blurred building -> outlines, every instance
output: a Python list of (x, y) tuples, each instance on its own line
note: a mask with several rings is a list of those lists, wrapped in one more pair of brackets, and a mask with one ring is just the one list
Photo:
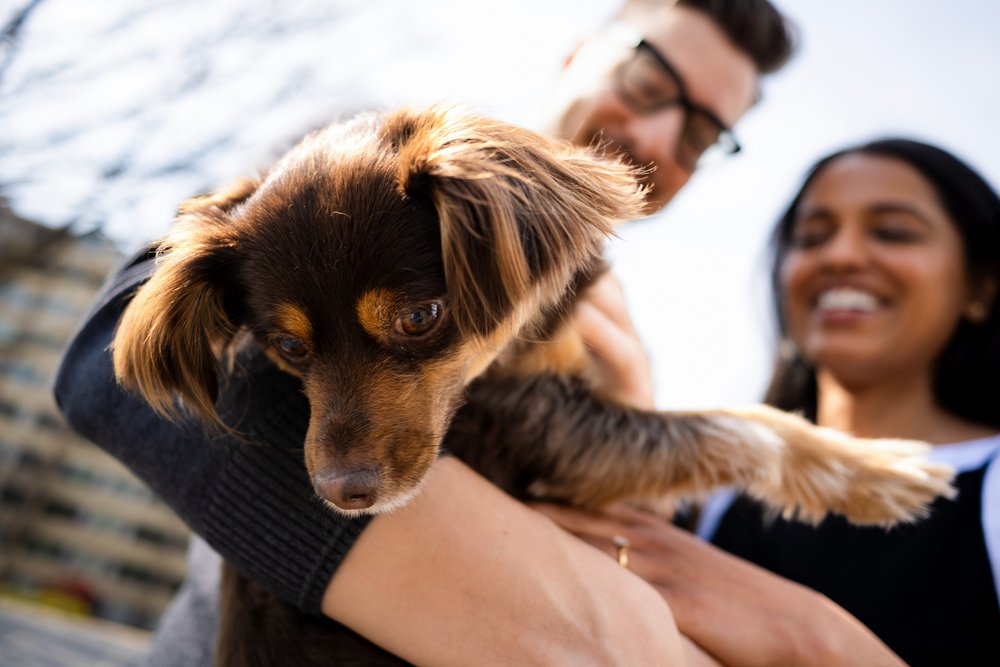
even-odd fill
[(149, 490), (118, 462), (68, 429), (56, 409), (51, 388), (61, 351), (85, 313), (106, 275), (120, 258), (114, 247), (96, 232), (80, 237), (18, 218), (0, 203), (0, 594), (37, 600), (86, 614), (146, 628), (152, 627), (184, 576), (187, 529)]

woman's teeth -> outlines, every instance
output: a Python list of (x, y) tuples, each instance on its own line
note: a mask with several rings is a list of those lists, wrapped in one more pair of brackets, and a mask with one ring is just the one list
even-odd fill
[(851, 288), (838, 288), (822, 292), (817, 301), (817, 307), (822, 310), (846, 310), (866, 312), (874, 311), (879, 305), (877, 298), (869, 293)]

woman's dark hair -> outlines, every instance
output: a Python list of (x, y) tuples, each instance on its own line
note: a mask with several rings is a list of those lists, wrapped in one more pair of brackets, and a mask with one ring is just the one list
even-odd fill
[[(804, 194), (828, 165), (844, 156), (858, 154), (886, 157), (902, 161), (917, 171), (932, 185), (962, 240), (968, 274), (974, 282), (990, 276), (1000, 282), (1000, 199), (988, 183), (964, 162), (942, 149), (912, 140), (894, 138), (875, 141), (839, 151), (820, 160), (808, 173), (801, 187), (775, 228), (771, 242), (771, 283), (776, 320), (783, 339), (787, 333), (783, 317), (781, 265), (790, 248), (797, 210)], [(1000, 426), (1000, 289), (996, 289), (985, 322), (974, 324), (963, 317), (935, 364), (933, 383), (934, 396), (938, 405), (956, 415), (971, 421)], [(797, 354), (780, 349), (765, 401), (781, 409), (799, 411), (812, 420), (816, 419), (817, 401), (816, 375), (813, 368)]]

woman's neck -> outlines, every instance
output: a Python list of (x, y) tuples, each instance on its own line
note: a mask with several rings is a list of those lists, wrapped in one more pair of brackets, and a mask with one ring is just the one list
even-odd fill
[(838, 429), (860, 437), (885, 437), (915, 439), (937, 444), (960, 442), (996, 434), (997, 429), (960, 418), (944, 410), (935, 403), (929, 379), (907, 377), (896, 382), (849, 388), (841, 384), (829, 373), (819, 372), (818, 377), (818, 392), (817, 421), (819, 425)]

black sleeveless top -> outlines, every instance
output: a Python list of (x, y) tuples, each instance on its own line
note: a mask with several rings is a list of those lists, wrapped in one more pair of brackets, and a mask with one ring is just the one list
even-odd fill
[(756, 501), (740, 496), (723, 517), (711, 541), (729, 552), (822, 593), (853, 614), (911, 666), (1000, 667), (1000, 608), (981, 521), (982, 486), (987, 465), (957, 476), (958, 499), (952, 501), (937, 499), (929, 519), (913, 524), (887, 529), (852, 526), (839, 516), (829, 517), (816, 528), (769, 516)]

